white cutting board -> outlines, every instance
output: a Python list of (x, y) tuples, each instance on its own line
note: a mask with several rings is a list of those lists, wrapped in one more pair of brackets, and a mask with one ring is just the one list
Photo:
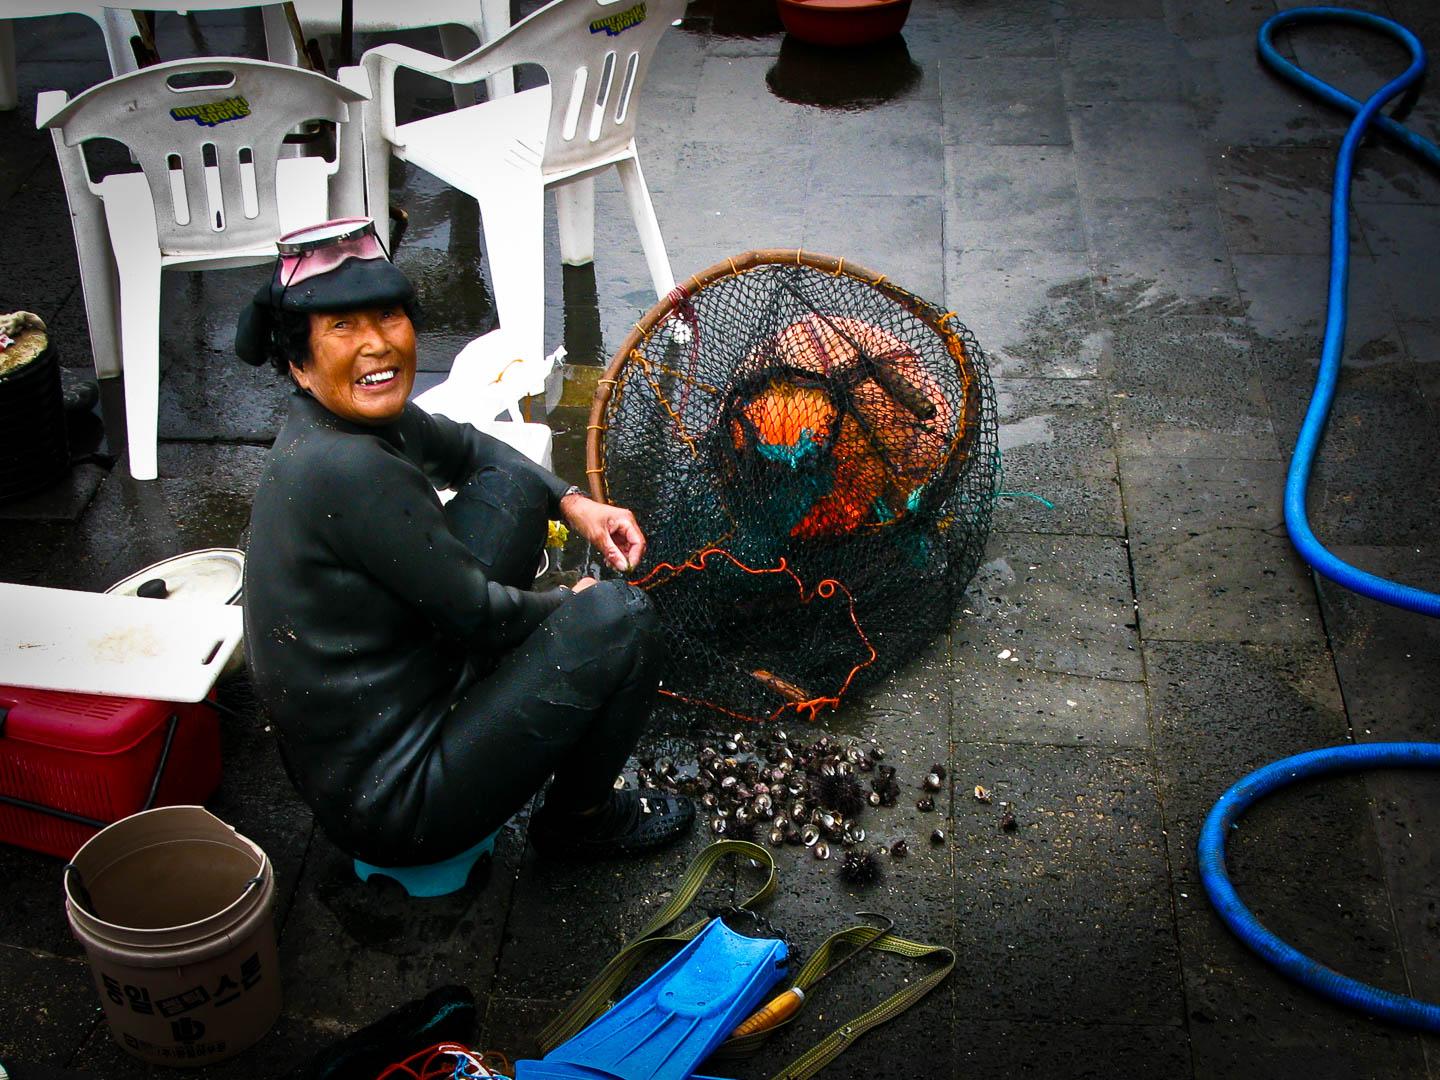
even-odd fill
[(206, 696), (242, 638), (242, 610), (236, 605), (191, 603), (0, 583), (0, 685), (195, 703)]

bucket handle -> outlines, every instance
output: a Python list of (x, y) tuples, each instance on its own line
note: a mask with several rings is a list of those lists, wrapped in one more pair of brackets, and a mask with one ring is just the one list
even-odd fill
[[(66, 878), (66, 889), (78, 905), (88, 914), (98, 919), (100, 916), (85, 884), (83, 876), (79, 868), (73, 862), (67, 864), (64, 870)], [(72, 873), (74, 881), (69, 880)]]
[[(68, 863), (64, 869), (66, 877), (66, 887), (78, 905), (88, 914), (96, 918), (101, 918), (89, 893), (80, 870), (74, 863)], [(243, 896), (253, 887), (263, 884), (264, 876), (263, 872), (247, 880), (241, 894)], [(73, 874), (73, 882), (69, 879)]]

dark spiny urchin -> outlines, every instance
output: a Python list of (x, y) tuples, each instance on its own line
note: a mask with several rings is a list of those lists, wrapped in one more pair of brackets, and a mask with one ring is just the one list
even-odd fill
[(880, 797), (882, 806), (892, 807), (896, 805), (900, 794), (900, 788), (896, 776), (896, 771), (894, 767), (877, 767), (876, 774), (871, 781), (872, 788)]
[(866, 794), (863, 784), (854, 774), (847, 773), (821, 777), (818, 784), (818, 794), (820, 802), (823, 806), (839, 813), (848, 818), (852, 818), (861, 813), (867, 805)]
[(880, 881), (883, 876), (883, 866), (880, 859), (874, 852), (851, 850), (846, 853), (839, 872), (843, 880), (849, 884), (862, 888), (870, 886)]

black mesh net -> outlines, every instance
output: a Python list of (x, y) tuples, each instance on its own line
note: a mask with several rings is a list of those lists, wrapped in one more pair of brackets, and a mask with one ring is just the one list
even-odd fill
[(810, 717), (907, 659), (946, 626), (982, 555), (998, 478), (997, 416), (984, 354), (957, 318), (869, 273), (820, 256), (748, 255), (686, 293), (679, 289), (642, 320), (610, 367), (592, 425), (590, 468), (610, 501), (634, 510), (649, 539), (649, 552), (636, 582), (650, 591), (669, 637), (672, 658), (663, 687), (669, 699), (751, 719), (770, 719), (791, 711)]

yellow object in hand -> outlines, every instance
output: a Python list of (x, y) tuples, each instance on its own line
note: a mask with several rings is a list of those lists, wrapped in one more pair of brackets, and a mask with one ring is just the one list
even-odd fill
[(546, 546), (553, 548), (563, 548), (569, 538), (569, 531), (565, 524), (559, 521), (551, 520), (548, 524)]

